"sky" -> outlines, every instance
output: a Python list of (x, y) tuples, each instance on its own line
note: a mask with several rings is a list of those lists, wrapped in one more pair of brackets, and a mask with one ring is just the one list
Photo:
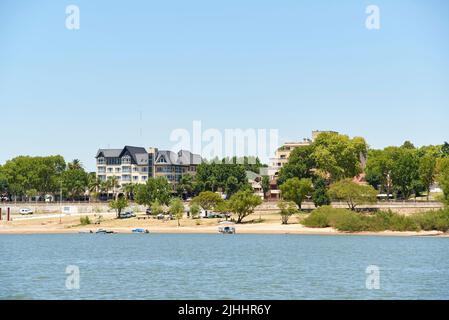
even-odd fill
[[(239, 0), (217, 1), (203, 0), (143, 1), (59, 0), (49, 1), (1, 0), (0, 6), (0, 164), (18, 155), (63, 155), (67, 161), (79, 158), (88, 170), (94, 170), (97, 148), (120, 148), (126, 145), (171, 149), (170, 134), (180, 127), (192, 131), (192, 121), (201, 121), (203, 129), (279, 129), (279, 143), (311, 137), (311, 130), (333, 130), (352, 136), (363, 136), (372, 148), (399, 145), (408, 139), (416, 145), (439, 144), (449, 139), (449, 2), (443, 0), (417, 1), (359, 1)], [(66, 5), (76, 4), (80, 11), (80, 30), (66, 29)], [(380, 30), (370, 30), (365, 27), (367, 5), (377, 5), (380, 11)]]

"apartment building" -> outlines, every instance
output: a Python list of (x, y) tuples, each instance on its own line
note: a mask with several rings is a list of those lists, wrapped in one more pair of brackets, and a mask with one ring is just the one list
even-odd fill
[(153, 176), (153, 160), (145, 148), (130, 146), (126, 146), (122, 149), (99, 149), (96, 156), (97, 169), (96, 173), (99, 180), (105, 181), (111, 177), (116, 177), (120, 186), (124, 184), (131, 183), (137, 184), (146, 182), (148, 178)]
[(202, 157), (185, 150), (182, 150), (177, 153), (171, 151), (159, 150), (156, 148), (148, 148), (148, 150), (142, 147), (126, 146), (122, 149), (99, 149), (96, 155), (97, 171), (96, 169), (97, 176), (101, 181), (105, 181), (111, 177), (116, 177), (120, 186), (130, 183), (136, 184), (145, 183), (150, 177), (165, 176), (170, 183), (175, 185), (185, 173), (195, 175), (197, 166), (202, 162)]
[(168, 181), (174, 185), (179, 182), (182, 176), (188, 174), (195, 176), (197, 167), (202, 161), (201, 155), (194, 154), (189, 151), (181, 150), (177, 153), (170, 151), (165, 150), (157, 151), (156, 149), (155, 156), (155, 160), (154, 171), (156, 177), (162, 176), (166, 177)]

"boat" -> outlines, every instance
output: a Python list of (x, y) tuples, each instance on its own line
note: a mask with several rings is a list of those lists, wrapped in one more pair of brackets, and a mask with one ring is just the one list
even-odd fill
[(99, 234), (112, 234), (115, 232), (111, 230), (99, 229), (94, 233)]
[(79, 231), (79, 234), (91, 234), (94, 232), (91, 230), (87, 231)]
[(149, 230), (148, 229), (138, 228), (134, 228), (136, 229), (132, 229), (132, 233), (149, 233)]
[(220, 225), (218, 229), (219, 232), (223, 234), (234, 234), (236, 233), (235, 228), (233, 225), (235, 224), (234, 222), (224, 221), (219, 223)]

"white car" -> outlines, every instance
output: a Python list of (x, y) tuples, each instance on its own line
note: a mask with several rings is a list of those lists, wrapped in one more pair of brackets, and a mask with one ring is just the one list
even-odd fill
[(33, 211), (31, 209), (25, 208), (23, 208), (19, 210), (19, 213), (22, 215), (26, 215), (33, 214)]

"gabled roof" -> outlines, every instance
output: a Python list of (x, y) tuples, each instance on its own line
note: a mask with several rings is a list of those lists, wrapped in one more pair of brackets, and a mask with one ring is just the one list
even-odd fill
[(160, 163), (164, 164), (173, 165), (199, 165), (202, 161), (201, 155), (193, 154), (190, 151), (182, 150), (177, 153), (167, 150), (161, 150), (157, 152), (156, 159), (156, 164)]
[(96, 158), (100, 157), (101, 156), (108, 158), (111, 157), (119, 157), (119, 156), (123, 149), (99, 149), (97, 152)]
[(133, 162), (139, 165), (144, 165), (148, 164), (149, 156), (144, 147), (125, 146), (123, 149), (99, 149), (97, 153), (96, 158), (102, 156), (106, 158), (118, 158), (122, 157), (127, 152), (133, 160)]

